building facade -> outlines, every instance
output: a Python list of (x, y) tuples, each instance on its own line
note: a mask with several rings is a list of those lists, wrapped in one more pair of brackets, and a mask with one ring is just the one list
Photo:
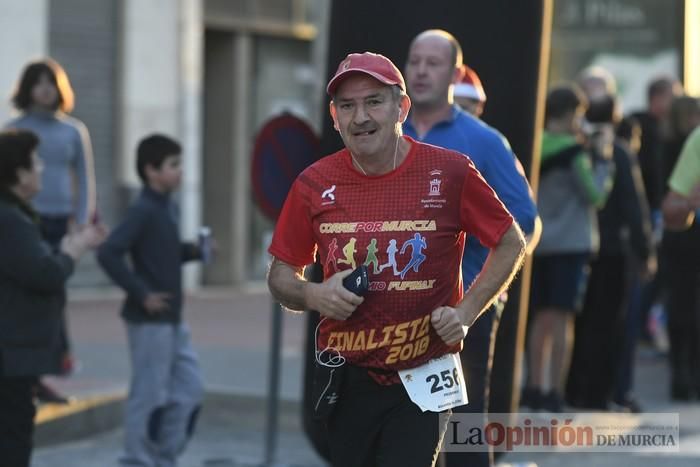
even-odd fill
[[(117, 223), (139, 186), (134, 166), (134, 154), (137, 141), (145, 134), (156, 131), (171, 135), (182, 142), (184, 177), (180, 196), (182, 237), (195, 238), (200, 225), (211, 225), (219, 247), (216, 260), (202, 276), (196, 267), (187, 267), (187, 284), (240, 284), (263, 277), (264, 238), (273, 225), (252, 206), (250, 179), (250, 155), (255, 132), (269, 118), (283, 111), (293, 112), (318, 129), (325, 67), (322, 31), (327, 20), (328, 3), (323, 0), (138, 0), (0, 0), (0, 55), (4, 60), (0, 72), (0, 88), (6, 98), (0, 102), (0, 123), (14, 115), (8, 100), (22, 68), (28, 61), (50, 55), (65, 67), (76, 93), (76, 108), (72, 114), (84, 121), (90, 130), (94, 150), (100, 215), (110, 225)], [(92, 261), (87, 260), (74, 281), (75, 286), (97, 286), (109, 283)]]

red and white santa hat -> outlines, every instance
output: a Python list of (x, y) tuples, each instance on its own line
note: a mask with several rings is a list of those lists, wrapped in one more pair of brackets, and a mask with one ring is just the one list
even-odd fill
[(467, 97), (482, 102), (486, 102), (486, 96), (481, 82), (476, 72), (466, 65), (464, 66), (465, 72), (461, 81), (454, 86), (454, 97)]

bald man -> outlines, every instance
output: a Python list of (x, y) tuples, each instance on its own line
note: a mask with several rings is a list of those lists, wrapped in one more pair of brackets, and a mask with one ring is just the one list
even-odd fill
[[(412, 105), (409, 115), (403, 126), (405, 134), (419, 141), (458, 151), (468, 156), (514, 217), (528, 238), (528, 251), (532, 251), (538, 240), (540, 225), (532, 193), (521, 166), (505, 137), (496, 130), (454, 104), (454, 87), (462, 78), (464, 71), (461, 45), (453, 35), (443, 30), (427, 30), (415, 37), (411, 43), (404, 73)], [(495, 340), (500, 307), (493, 307), (481, 316), (467, 334), (461, 355), (463, 368), (466, 376), (469, 405), (455, 408), (454, 412), (487, 413), (488, 388)], [(482, 270), (489, 251), (473, 237), (469, 237), (462, 262), (463, 286), (468, 289)], [(488, 466), (492, 462), (488, 453), (446, 452), (447, 466)]]

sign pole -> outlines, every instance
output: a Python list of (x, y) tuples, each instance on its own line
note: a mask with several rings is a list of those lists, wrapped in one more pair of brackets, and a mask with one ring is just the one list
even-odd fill
[(283, 312), (280, 305), (273, 300), (271, 314), (271, 346), (269, 358), (269, 366), (266, 425), (265, 435), (264, 466), (272, 466), (275, 459), (278, 436), (278, 420), (279, 380), (282, 339), (282, 330)]
[[(276, 220), (280, 213), (290, 188), (298, 175), (307, 167), (318, 159), (319, 151), (319, 140), (309, 125), (302, 120), (290, 114), (286, 113), (268, 121), (259, 132), (255, 141), (252, 165), (253, 194), (259, 208), (269, 219)], [(268, 383), (266, 403), (266, 422), (264, 438), (263, 467), (283, 466), (275, 462), (278, 439), (278, 432), (281, 354), (283, 321), (283, 311), (280, 305), (273, 300), (271, 310), (270, 333), (270, 350), (268, 366)]]

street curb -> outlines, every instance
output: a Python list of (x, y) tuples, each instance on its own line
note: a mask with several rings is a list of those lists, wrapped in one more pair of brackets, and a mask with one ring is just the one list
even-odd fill
[(67, 405), (46, 404), (38, 408), (35, 423), (34, 443), (36, 447), (44, 447), (80, 439), (92, 435), (114, 429), (122, 423), (125, 394), (110, 394), (112, 395), (96, 396), (72, 401)]
[[(67, 405), (46, 404), (38, 408), (35, 423), (34, 445), (39, 448), (78, 440), (116, 429), (123, 425), (123, 408), (126, 396), (123, 392), (113, 394), (90, 397), (74, 401)], [(264, 429), (266, 411), (266, 400), (265, 396), (246, 395), (217, 390), (207, 390), (203, 404), (202, 416), (206, 417), (208, 413), (215, 413), (226, 410), (236, 414), (236, 418), (232, 423), (243, 421), (252, 428)], [(300, 401), (279, 400), (278, 426), (280, 431), (296, 431), (300, 429), (301, 419), (301, 405)]]

